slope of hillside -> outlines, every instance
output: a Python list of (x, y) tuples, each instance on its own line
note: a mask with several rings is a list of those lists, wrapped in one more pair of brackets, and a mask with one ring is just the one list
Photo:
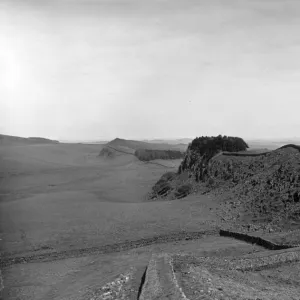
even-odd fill
[(175, 150), (184, 152), (188, 146), (183, 144), (179, 144), (173, 145), (165, 143), (150, 143), (142, 141), (129, 140), (117, 138), (107, 143), (108, 146), (115, 147), (125, 147), (136, 150), (142, 149), (157, 150)]
[(144, 142), (153, 143), (159, 143), (176, 145), (181, 144), (187, 145), (192, 142), (193, 139), (187, 138), (180, 138), (178, 139), (157, 139), (147, 140), (143, 140)]
[(126, 154), (130, 155), (134, 155), (135, 152), (134, 149), (122, 146), (116, 146), (114, 147), (109, 145), (105, 145), (101, 150), (99, 154), (100, 157), (109, 158), (114, 158), (118, 156)]
[(0, 134), (0, 145), (3, 146), (25, 145), (28, 144), (44, 144), (55, 143), (59, 143), (59, 141), (49, 139), (38, 137), (33, 137), (25, 138), (14, 136), (12, 136)]
[(266, 154), (256, 157), (231, 157), (220, 156), (213, 160), (207, 170), (209, 178), (207, 181), (208, 185), (206, 189), (220, 196), (225, 197), (225, 205), (227, 213), (231, 213), (233, 220), (242, 222), (257, 223), (265, 222), (283, 226), (284, 227), (285, 222), (289, 227), (300, 226), (300, 153), (296, 146), (288, 145)]

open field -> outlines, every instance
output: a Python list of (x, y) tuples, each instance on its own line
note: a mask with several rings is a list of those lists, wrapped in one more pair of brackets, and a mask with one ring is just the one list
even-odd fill
[[(35, 144), (28, 145), (5, 146), (0, 149), (1, 164), (0, 177), (0, 243), (2, 259), (6, 257), (41, 255), (49, 253), (95, 247), (102, 247), (106, 245), (160, 235), (166, 235), (182, 231), (200, 231), (209, 227), (205, 222), (213, 219), (212, 206), (208, 197), (193, 196), (185, 202), (179, 201), (150, 202), (146, 200), (145, 195), (156, 181), (164, 172), (172, 170), (176, 171), (181, 160), (168, 161), (165, 168), (161, 165), (165, 162), (160, 159), (159, 164), (143, 163), (131, 155), (121, 155), (112, 160), (99, 157), (102, 145), (70, 144)], [(18, 299), (18, 292), (14, 297), (8, 290), (17, 288), (5, 275), (10, 273), (9, 268), (4, 271), (4, 293), (10, 296), (6, 299)], [(38, 264), (29, 264), (33, 274), (30, 280), (34, 280), (35, 266), (43, 266)], [(27, 299), (42, 299), (37, 295), (30, 294)], [(14, 274), (14, 281), (19, 282), (18, 276), (23, 277), (22, 273)], [(26, 299), (26, 292), (20, 299)], [(34, 288), (34, 293), (38, 293), (38, 288)], [(59, 263), (53, 263), (54, 268)]]
[[(86, 243), (93, 245), (113, 242), (138, 235), (142, 236), (156, 231), (156, 225), (160, 232), (178, 229), (180, 225), (177, 221), (171, 226), (172, 220), (180, 219), (184, 222), (184, 211), (189, 214), (189, 208), (183, 206), (180, 202), (172, 204), (172, 209), (168, 202), (145, 203), (144, 195), (158, 177), (168, 169), (158, 165), (142, 163), (132, 156), (119, 156), (113, 161), (108, 161), (98, 157), (99, 146), (58, 144), (60, 145), (37, 145), (2, 149), (1, 190), (1, 249), (7, 252), (21, 251), (44, 247), (52, 248), (77, 246)], [(175, 211), (168, 216), (165, 215), (170, 209)]]

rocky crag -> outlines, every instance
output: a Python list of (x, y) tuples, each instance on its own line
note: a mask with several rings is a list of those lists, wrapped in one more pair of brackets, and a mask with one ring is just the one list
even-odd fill
[(173, 173), (169, 172), (163, 175), (153, 188), (149, 196), (152, 199), (163, 197), (170, 199), (178, 199), (183, 198), (195, 190), (195, 183), (206, 182), (209, 176), (208, 171), (208, 167), (211, 159), (217, 155), (219, 155), (225, 151), (230, 152), (235, 151), (245, 151), (249, 146), (240, 138), (223, 136), (220, 135), (216, 137), (200, 137), (193, 140), (189, 145), (182, 162), (177, 173)]
[(281, 148), (262, 156), (242, 158), (238, 157), (228, 157), (220, 156), (212, 160), (207, 167), (207, 171), (209, 175), (207, 190), (213, 193), (217, 196), (224, 196), (225, 202), (226, 210), (231, 212), (235, 220), (251, 222), (261, 222), (272, 223), (281, 227), (287, 224), (289, 228), (292, 223), (299, 224), (300, 216), (300, 152), (297, 146), (288, 145), (288, 147)]
[[(193, 192), (203, 193), (210, 193), (222, 200), (219, 213), (222, 218), (235, 224), (240, 223), (247, 223), (254, 230), (256, 224), (273, 224), (273, 227), (284, 228), (287, 224), (288, 228), (300, 226), (300, 147), (295, 145), (287, 145), (273, 151), (261, 153), (253, 153), (242, 150), (242, 152), (236, 152), (237, 147), (230, 147), (229, 151), (223, 151), (222, 143), (205, 148), (197, 147), (191, 143), (177, 173), (166, 173), (154, 186), (149, 196), (150, 199), (163, 198), (168, 200), (182, 198)], [(214, 141), (221, 141), (221, 137), (217, 137)], [(239, 145), (244, 143), (237, 138)], [(238, 149), (247, 147), (245, 145)]]

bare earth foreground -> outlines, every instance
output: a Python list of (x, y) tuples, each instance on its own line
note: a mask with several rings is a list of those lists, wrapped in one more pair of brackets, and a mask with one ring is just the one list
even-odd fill
[[(219, 204), (209, 195), (192, 195), (182, 200), (149, 202), (144, 196), (165, 171), (176, 171), (180, 161), (166, 162), (166, 167), (141, 162), (131, 155), (120, 155), (112, 159), (106, 159), (98, 156), (102, 145), (62, 144), (32, 145), (4, 146), (0, 148), (0, 242), (1, 258), (0, 267), (3, 279), (2, 299), (123, 299), (175, 299), (181, 299), (182, 294), (161, 296), (149, 298), (152, 291), (145, 295), (146, 284), (142, 294), (140, 289), (145, 276), (145, 267), (152, 261), (155, 254), (167, 253), (171, 257), (174, 275), (182, 291), (188, 299), (299, 299), (299, 266), (295, 261), (292, 268), (285, 264), (276, 266), (276, 269), (250, 270), (246, 271), (228, 267), (223, 261), (236, 261), (229, 266), (237, 266), (239, 257), (245, 258), (250, 255), (252, 260), (256, 255), (270, 256), (263, 248), (227, 237), (219, 237), (216, 228), (220, 224), (215, 215)], [(172, 289), (172, 280), (168, 277), (169, 267), (164, 265), (165, 260), (159, 257), (156, 271), (166, 289)], [(233, 281), (237, 284), (238, 293), (227, 289)], [(124, 282), (123, 295), (118, 288), (120, 282)], [(258, 291), (258, 282), (261, 286)]]

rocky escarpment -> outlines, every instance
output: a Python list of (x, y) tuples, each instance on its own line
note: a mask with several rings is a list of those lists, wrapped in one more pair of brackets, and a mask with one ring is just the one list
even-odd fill
[(245, 151), (237, 153), (232, 152), (228, 155), (217, 148), (210, 147), (207, 152), (202, 152), (190, 146), (180, 167), (178, 173), (171, 176), (163, 176), (154, 187), (150, 195), (152, 199), (159, 198), (171, 199), (182, 198), (193, 192), (211, 193), (223, 200), (219, 214), (224, 220), (229, 221), (236, 227), (238, 223), (265, 224), (273, 224), (275, 229), (300, 226), (300, 146), (287, 145), (276, 150), (259, 154), (248, 153)]
[(150, 198), (153, 199), (159, 197), (164, 197), (170, 199), (178, 199), (183, 198), (195, 190), (195, 182), (205, 182), (208, 176), (208, 170), (207, 168), (212, 157), (216, 156), (224, 151), (230, 152), (231, 151), (244, 151), (249, 147), (241, 138), (222, 136), (220, 135), (216, 137), (202, 137), (194, 139), (190, 145), (189, 145), (182, 162), (177, 173), (173, 174), (168, 173), (162, 176), (160, 180), (154, 186), (150, 194)]
[(153, 187), (149, 195), (149, 199), (154, 199), (163, 198), (169, 200), (176, 199), (180, 199), (185, 197), (194, 191), (195, 191), (195, 187), (193, 184), (193, 179), (189, 177), (187, 173), (179, 174), (173, 172), (166, 172)]
[(186, 154), (183, 161), (180, 166), (178, 172), (180, 174), (186, 171), (195, 177), (196, 182), (204, 181), (208, 178), (207, 167), (211, 159), (217, 155), (225, 151), (230, 152), (245, 151), (248, 147), (247, 143), (242, 139), (238, 137), (229, 137), (220, 135), (216, 137), (202, 137), (194, 139), (187, 149)]
[(290, 223), (292, 221), (297, 222), (300, 218), (300, 153), (298, 148), (289, 146), (273, 151), (263, 156), (257, 157), (242, 158), (232, 157), (218, 157), (212, 160), (207, 169), (210, 184), (208, 189), (218, 195), (226, 193), (226, 191), (230, 191), (227, 196), (225, 204), (232, 213), (234, 212), (236, 219), (263, 221), (275, 223), (281, 222), (285, 220)]

